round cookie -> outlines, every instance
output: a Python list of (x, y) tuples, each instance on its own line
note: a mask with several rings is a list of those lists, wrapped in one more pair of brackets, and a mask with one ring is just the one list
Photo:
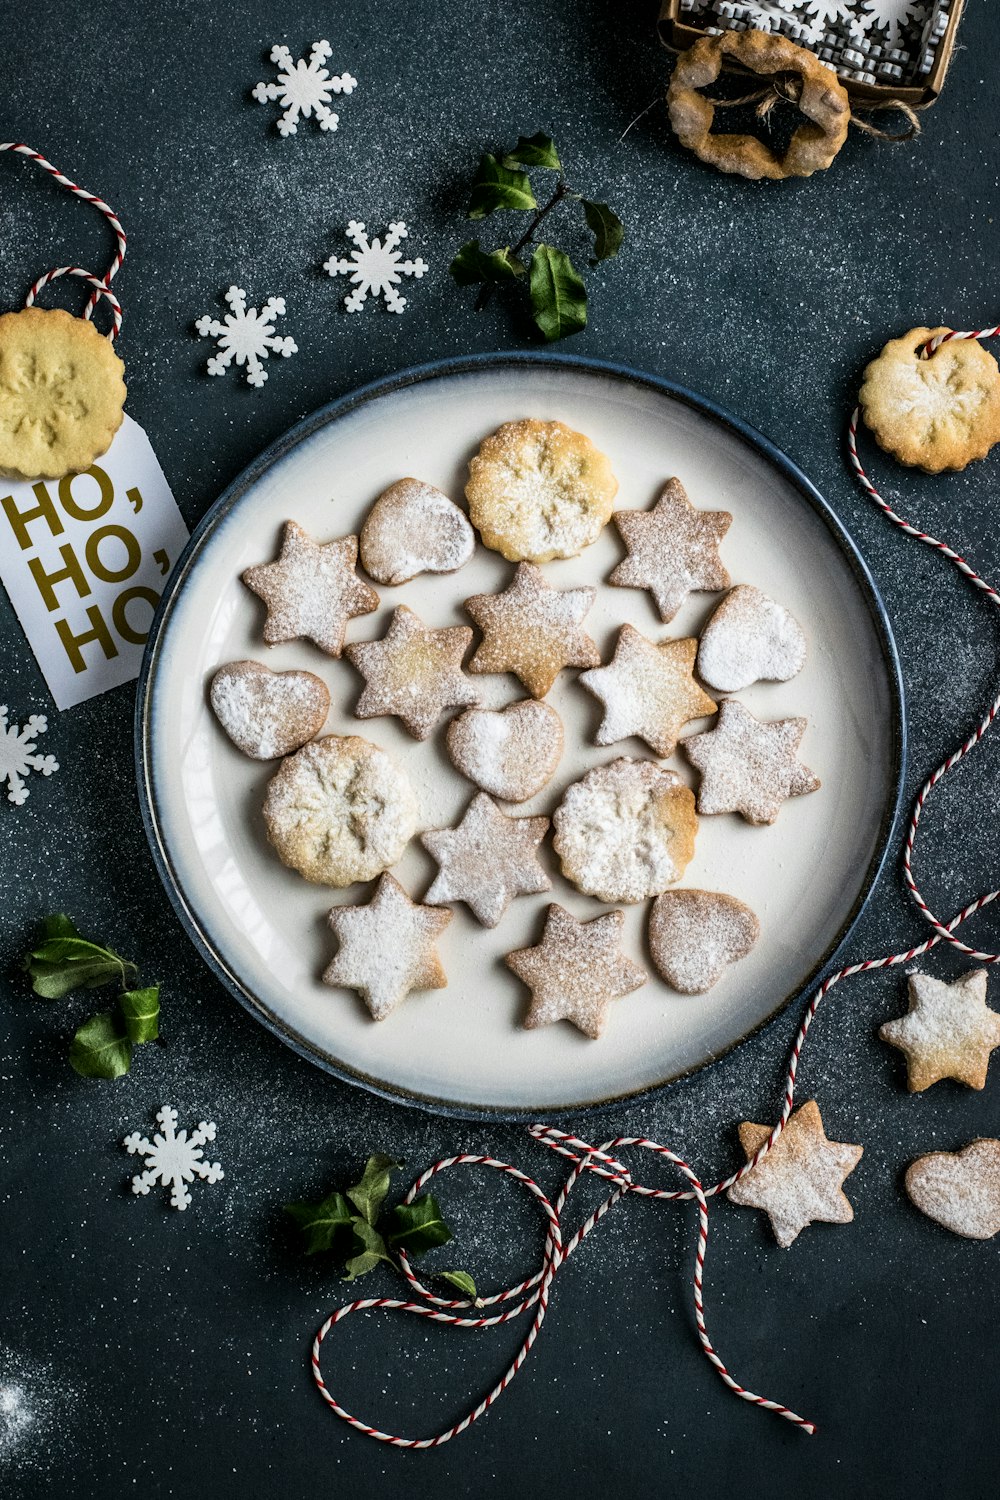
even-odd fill
[(484, 441), (470, 463), (466, 493), (470, 516), (485, 545), (512, 561), (542, 562), (575, 556), (594, 541), (610, 518), (618, 485), (606, 456), (597, 450), (588, 438), (558, 422), (527, 419), (506, 423)]
[(379, 583), (389, 586), (401, 585), (423, 573), (443, 574), (455, 572), (471, 559), (475, 546), (475, 533), (463, 512), (441, 491), (418, 479), (407, 477), (395, 482), (379, 495), (363, 525), (359, 539), (361, 562), (367, 573)]
[(373, 878), (397, 862), (417, 826), (417, 804), (407, 776), (382, 749), (361, 737), (331, 735), (306, 745), (284, 761), (269, 783), (263, 813), (269, 839), (282, 861), (310, 882), (338, 887)]
[(329, 709), (330, 695), (325, 683), (311, 672), (296, 670), (277, 672), (251, 659), (225, 664), (214, 674), (210, 689), (211, 705), (221, 726), (237, 748), (253, 759), (268, 760), (284, 757), (314, 738), (325, 722)]
[(109, 339), (100, 334), (91, 322), (58, 309), (42, 309), (34, 306), (0, 316), (0, 476), (15, 479), (54, 479), (89, 469), (107, 450), (122, 423), (125, 397), (124, 368)]
[(923, 348), (935, 337), (950, 330), (919, 327), (888, 343), (866, 369), (859, 397), (863, 419), (881, 447), (903, 463), (930, 473), (964, 469), (970, 461), (985, 456), (1000, 437), (1000, 366), (977, 339), (948, 340), (927, 357), (922, 357)]
[(447, 730), (446, 743), (449, 756), (455, 767), (483, 790), (504, 801), (521, 802), (531, 798), (545, 786), (554, 774), (562, 754), (564, 739), (562, 721), (553, 707), (533, 699), (525, 699), (498, 710), (471, 708), (452, 721)]
[(592, 770), (567, 788), (562, 803), (553, 816), (554, 848), (560, 859), (564, 876), (580, 891), (610, 903), (636, 903), (658, 894), (680, 879), (693, 855), (698, 822), (693, 794), (675, 773), (648, 761), (622, 758)]
[(665, 891), (651, 905), (647, 933), (650, 952), (657, 970), (672, 988), (683, 994), (698, 994), (707, 991), (721, 978), (726, 966), (747, 956), (759, 936), (760, 924), (752, 910), (734, 896), (701, 890), (687, 889)]

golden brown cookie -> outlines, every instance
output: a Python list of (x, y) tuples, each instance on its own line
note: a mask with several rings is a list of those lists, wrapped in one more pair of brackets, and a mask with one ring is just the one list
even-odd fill
[(439, 865), (439, 871), (425, 898), (430, 905), (459, 900), (465, 902), (484, 926), (495, 927), (516, 896), (549, 890), (552, 883), (537, 859), (537, 850), (549, 827), (547, 817), (513, 817), (501, 811), (485, 792), (477, 793), (456, 828), (423, 833), (421, 841)]
[(362, 527), (359, 542), (362, 565), (370, 576), (383, 585), (398, 586), (424, 573), (442, 574), (455, 572), (473, 557), (475, 534), (465, 515), (446, 495), (428, 483), (407, 476), (393, 483), (377, 498)]
[(546, 562), (554, 558), (573, 557), (595, 540), (609, 519), (618, 486), (606, 456), (597, 450), (588, 438), (557, 421), (526, 419), (505, 424), (483, 442), (470, 463), (466, 494), (471, 519), (485, 545), (512, 561)]
[(863, 419), (881, 447), (905, 464), (933, 473), (962, 469), (972, 460), (983, 457), (1000, 438), (1000, 366), (977, 339), (949, 340), (924, 359), (921, 352), (930, 340), (949, 329), (919, 327), (890, 342), (866, 368), (859, 398)]
[(528, 1030), (564, 1019), (572, 1022), (586, 1035), (596, 1040), (601, 1034), (610, 1002), (642, 987), (648, 975), (621, 952), (620, 941), (625, 916), (619, 910), (585, 921), (579, 921), (555, 902), (549, 906), (542, 941), (537, 946), (511, 952), (504, 961), (532, 992), (531, 1004), (523, 1024)]
[(626, 546), (629, 555), (610, 573), (609, 582), (616, 586), (649, 589), (663, 621), (671, 621), (691, 591), (713, 591), (729, 588), (731, 579), (719, 556), (719, 545), (731, 526), (731, 513), (695, 510), (678, 478), (669, 479), (651, 511), (617, 510), (612, 518)]
[(445, 743), (454, 767), (483, 790), (504, 801), (522, 802), (536, 795), (551, 779), (562, 755), (564, 740), (562, 721), (554, 709), (533, 699), (525, 699), (498, 710), (471, 708), (454, 719), (448, 727)]
[(372, 612), (379, 606), (379, 595), (355, 574), (358, 550), (357, 537), (350, 535), (321, 545), (292, 520), (285, 523), (279, 559), (271, 563), (257, 565), (242, 572), (243, 581), (268, 607), (262, 636), (267, 644), (277, 644), (304, 637), (311, 640), (331, 656), (338, 657), (342, 654), (346, 625), (351, 618)]
[(691, 720), (716, 713), (717, 705), (694, 681), (693, 672), (698, 642), (693, 639), (668, 640), (654, 644), (627, 623), (621, 627), (614, 655), (607, 666), (581, 673), (579, 683), (603, 703), (606, 712), (595, 737), (598, 745), (607, 745), (634, 735), (644, 740), (658, 755), (667, 756), (674, 752), (681, 730)]
[(252, 759), (269, 760), (286, 756), (312, 739), (324, 725), (329, 709), (330, 695), (325, 683), (312, 673), (299, 670), (275, 672), (251, 659), (227, 664), (215, 672), (210, 689), (210, 701), (219, 723), (236, 746)]
[(482, 631), (482, 640), (468, 666), (472, 673), (514, 672), (534, 697), (543, 698), (564, 666), (593, 667), (601, 663), (598, 649), (581, 625), (596, 596), (596, 589), (587, 587), (560, 591), (548, 584), (539, 568), (530, 563), (520, 563), (510, 586), (499, 594), (473, 596), (465, 601), (465, 608)]
[(698, 822), (693, 794), (675, 773), (647, 761), (622, 758), (589, 771), (581, 780), (570, 785), (553, 817), (555, 850), (560, 858), (564, 876), (580, 890), (605, 902), (634, 904), (658, 893), (681, 878), (693, 855)]
[(479, 702), (479, 692), (462, 671), (462, 661), (473, 636), (469, 627), (427, 628), (410, 608), (401, 605), (394, 610), (387, 634), (380, 640), (349, 645), (345, 653), (367, 682), (354, 712), (362, 719), (392, 714), (400, 718), (415, 739), (426, 739), (443, 713), (451, 708)]
[(921, 1156), (911, 1163), (905, 1174), (904, 1183), (908, 1196), (920, 1211), (953, 1233), (967, 1238), (981, 1240), (991, 1238), (1000, 1232), (1000, 1140), (981, 1138), (973, 1141), (956, 1153), (936, 1152)]
[(58, 309), (32, 307), (0, 315), (0, 476), (15, 479), (57, 478), (88, 469), (109, 447), (122, 422), (125, 397), (124, 366), (108, 338), (101, 335), (91, 322)]
[(397, 862), (417, 826), (417, 806), (408, 778), (383, 750), (361, 737), (331, 735), (310, 743), (285, 760), (268, 785), (263, 812), (268, 837), (282, 861), (310, 882), (340, 887), (372, 879)]
[(709, 731), (685, 738), (680, 743), (687, 757), (701, 772), (697, 809), (703, 815), (737, 812), (754, 825), (774, 823), (784, 800), (818, 790), (821, 781), (795, 756), (808, 722), (803, 717), (767, 722), (759, 720), (737, 699), (724, 699), (720, 704), (716, 726)]
[(979, 1091), (985, 1087), (991, 1052), (1000, 1045), (1000, 1016), (986, 1005), (988, 970), (976, 968), (950, 983), (919, 973), (908, 977), (909, 1011), (903, 1016), (882, 1024), (878, 1035), (885, 1041), (906, 1055), (909, 1092), (920, 1092), (941, 1079), (950, 1078)]
[(391, 874), (382, 874), (371, 901), (365, 905), (334, 907), (327, 919), (339, 942), (338, 952), (322, 976), (324, 984), (357, 990), (375, 1020), (383, 1020), (411, 991), (443, 988), (448, 982), (437, 952), (436, 941), (452, 919), (453, 912), (414, 903)]
[[(726, 173), (734, 173), (754, 180), (809, 176), (831, 164), (846, 139), (850, 120), (850, 99), (835, 73), (810, 52), (777, 33), (766, 33), (752, 29), (702, 37), (678, 57), (666, 96), (671, 123), (681, 142), (705, 162)], [(751, 72), (766, 77), (793, 75), (797, 107), (808, 119), (794, 131), (785, 153), (780, 156), (754, 135), (712, 133), (716, 105), (699, 91), (716, 82), (727, 58)]]
[(686, 889), (665, 891), (652, 902), (647, 931), (650, 952), (657, 970), (671, 987), (683, 994), (698, 994), (707, 991), (721, 978), (726, 967), (746, 956), (754, 946), (759, 935), (760, 924), (752, 910), (734, 896), (703, 890)]
[[(727, 1191), (729, 1199), (737, 1204), (759, 1208), (768, 1214), (778, 1245), (786, 1249), (804, 1228), (813, 1222), (848, 1223), (854, 1219), (853, 1207), (842, 1190), (842, 1184), (858, 1164), (864, 1147), (827, 1140), (817, 1103), (811, 1100), (793, 1112), (777, 1141), (753, 1168)], [(770, 1135), (773, 1127), (744, 1121), (739, 1127), (739, 1139), (747, 1159), (751, 1160)]]

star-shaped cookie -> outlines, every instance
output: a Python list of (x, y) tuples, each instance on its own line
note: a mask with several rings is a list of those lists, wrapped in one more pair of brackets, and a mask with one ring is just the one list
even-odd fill
[(257, 565), (242, 572), (243, 582), (264, 601), (268, 611), (263, 630), (264, 639), (269, 645), (306, 637), (333, 657), (341, 656), (348, 619), (374, 611), (379, 605), (379, 595), (355, 574), (359, 541), (353, 534), (327, 543), (318, 543), (293, 521), (287, 521), (284, 528), (280, 555), (275, 562)]
[(588, 587), (559, 591), (548, 584), (537, 565), (521, 562), (509, 587), (499, 594), (472, 596), (464, 606), (481, 630), (483, 638), (470, 663), (469, 670), (474, 673), (514, 672), (534, 698), (544, 698), (563, 667), (594, 667), (600, 665), (600, 653), (581, 625), (593, 603), (597, 590)]
[(322, 976), (324, 984), (358, 990), (375, 1020), (383, 1020), (411, 991), (444, 988), (448, 982), (436, 950), (436, 940), (453, 917), (451, 912), (414, 903), (391, 874), (383, 874), (369, 904), (334, 907), (327, 921), (339, 940), (339, 951)]
[[(818, 1105), (811, 1100), (793, 1112), (775, 1144), (754, 1168), (727, 1191), (731, 1202), (761, 1209), (768, 1213), (778, 1246), (788, 1247), (805, 1227), (813, 1222), (848, 1223), (854, 1219), (853, 1208), (841, 1188), (844, 1181), (856, 1167), (864, 1151), (862, 1146), (830, 1141), (826, 1138)], [(769, 1126), (744, 1121), (739, 1127), (739, 1141), (749, 1161), (772, 1132)]]
[(479, 692), (462, 671), (462, 661), (473, 636), (470, 628), (462, 626), (433, 629), (426, 627), (411, 609), (399, 605), (393, 612), (387, 633), (381, 640), (352, 644), (345, 653), (367, 683), (354, 711), (361, 719), (392, 714), (400, 718), (415, 739), (426, 739), (445, 710), (479, 702)]
[(760, 721), (737, 700), (727, 699), (720, 702), (717, 724), (709, 731), (688, 737), (680, 742), (688, 758), (702, 772), (696, 808), (700, 814), (738, 812), (751, 824), (769, 824), (775, 822), (783, 800), (817, 790), (821, 781), (795, 757), (808, 721), (804, 717), (768, 722)]
[(587, 921), (578, 921), (557, 902), (549, 906), (541, 944), (509, 953), (504, 961), (532, 992), (532, 1000), (523, 1026), (533, 1029), (562, 1019), (569, 1020), (588, 1036), (596, 1039), (602, 1032), (609, 1003), (642, 987), (648, 974), (623, 954), (619, 946), (625, 915), (617, 910)]
[(605, 715), (594, 739), (603, 746), (634, 735), (644, 740), (658, 754), (665, 757), (674, 751), (681, 730), (688, 721), (716, 712), (716, 703), (692, 679), (698, 642), (694, 639), (668, 640), (655, 645), (629, 624), (621, 626), (614, 656), (606, 666), (583, 672), (578, 681), (605, 705)]
[(552, 883), (537, 859), (536, 851), (550, 825), (547, 817), (511, 817), (501, 811), (486, 792), (475, 795), (456, 829), (434, 831), (422, 834), (420, 839), (438, 863), (440, 870), (425, 898), (430, 903), (464, 900), (484, 926), (495, 927), (515, 896), (549, 890)]
[(728, 589), (731, 579), (719, 556), (718, 547), (733, 521), (730, 513), (723, 511), (701, 511), (692, 506), (679, 479), (669, 479), (651, 511), (624, 510), (612, 514), (629, 554), (611, 573), (608, 581), (614, 585), (649, 589), (664, 622), (673, 619), (690, 591)]
[(909, 976), (909, 1012), (882, 1025), (878, 1033), (882, 1039), (906, 1054), (909, 1092), (920, 1092), (941, 1079), (950, 1078), (981, 1091), (985, 1085), (991, 1052), (1000, 1045), (1000, 1015), (987, 1007), (987, 969), (971, 970), (950, 984), (920, 973)]

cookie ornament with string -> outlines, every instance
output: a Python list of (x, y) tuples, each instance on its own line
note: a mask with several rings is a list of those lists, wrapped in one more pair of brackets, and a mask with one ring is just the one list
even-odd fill
[(954, 337), (948, 328), (916, 327), (900, 338), (889, 341), (865, 371), (858, 401), (864, 421), (880, 446), (904, 464), (931, 473), (964, 469), (970, 461), (984, 457), (1000, 439), (1000, 366), (976, 339)]
[[(69, 180), (46, 159), (21, 142), (0, 143), (0, 149), (27, 156), (77, 196), (95, 205), (106, 217), (117, 235), (117, 251), (103, 280), (76, 266), (60, 266), (41, 275), (29, 290), (23, 310), (0, 315), (0, 476), (15, 480), (57, 478), (89, 469), (108, 449), (122, 423), (125, 397), (124, 365), (111, 346), (121, 326), (121, 308), (109, 285), (124, 260), (126, 241), (120, 222), (106, 203)], [(82, 319), (58, 309), (46, 310), (34, 306), (36, 295), (48, 282), (67, 275), (87, 281), (93, 291)], [(102, 297), (112, 306), (113, 328), (103, 337), (89, 320)]]

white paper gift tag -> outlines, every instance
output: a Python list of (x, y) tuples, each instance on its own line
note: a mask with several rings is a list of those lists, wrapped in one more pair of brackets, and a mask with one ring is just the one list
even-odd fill
[(0, 576), (58, 708), (63, 710), (137, 677), (151, 620), (167, 577), (187, 540), (187, 529), (145, 432), (127, 415), (109, 450), (90, 470), (54, 481), (10, 481), (0, 478)]

